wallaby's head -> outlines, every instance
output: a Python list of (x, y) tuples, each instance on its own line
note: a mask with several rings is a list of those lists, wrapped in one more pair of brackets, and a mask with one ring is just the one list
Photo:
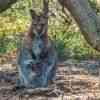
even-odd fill
[(46, 16), (43, 14), (37, 15), (35, 11), (34, 10), (30, 10), (32, 18), (32, 33), (36, 36), (37, 36), (47, 33), (48, 24), (48, 20), (47, 16)]
[(30, 12), (32, 19), (32, 33), (37, 36), (40, 36), (46, 33), (47, 33), (48, 23), (48, 0), (43, 0), (43, 3), (44, 7), (42, 13), (38, 14), (33, 10), (31, 8)]

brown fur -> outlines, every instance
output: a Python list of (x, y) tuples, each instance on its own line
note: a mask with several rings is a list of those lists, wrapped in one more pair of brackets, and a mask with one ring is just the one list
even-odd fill
[[(19, 54), (18, 62), (19, 66), (19, 75), (18, 86), (22, 87), (23, 86), (27, 88), (45, 87), (48, 86), (48, 82), (53, 80), (54, 76), (55, 76), (56, 66), (56, 55), (55, 48), (53, 44), (49, 38), (48, 37), (48, 32), (47, 34), (48, 27), (48, 23), (47, 10), (44, 11), (46, 12), (39, 15), (36, 14), (34, 10), (30, 10), (32, 19), (32, 22), (28, 31), (24, 38)], [(46, 7), (49, 7), (46, 5), (45, 3)]]

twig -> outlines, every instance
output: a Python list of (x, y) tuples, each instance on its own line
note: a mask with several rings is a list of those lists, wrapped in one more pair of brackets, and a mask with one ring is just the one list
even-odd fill
[(43, 93), (41, 94), (46, 93), (53, 90), (53, 88), (36, 88), (34, 89), (22, 89), (18, 91), (20, 91), (19, 95), (28, 94), (38, 94)]

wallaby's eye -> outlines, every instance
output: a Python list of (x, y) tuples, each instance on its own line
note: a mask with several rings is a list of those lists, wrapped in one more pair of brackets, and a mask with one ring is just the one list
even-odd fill
[(37, 25), (37, 23), (33, 23), (33, 25)]
[(40, 25), (44, 26), (46, 24), (43, 23)]

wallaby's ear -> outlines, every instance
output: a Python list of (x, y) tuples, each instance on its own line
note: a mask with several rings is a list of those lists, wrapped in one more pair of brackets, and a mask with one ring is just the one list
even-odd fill
[(34, 10), (30, 9), (30, 14), (33, 20), (36, 16), (36, 12)]
[(49, 4), (49, 0), (43, 0), (43, 4), (44, 6), (43, 11), (45, 16), (48, 17), (49, 7), (48, 2)]

